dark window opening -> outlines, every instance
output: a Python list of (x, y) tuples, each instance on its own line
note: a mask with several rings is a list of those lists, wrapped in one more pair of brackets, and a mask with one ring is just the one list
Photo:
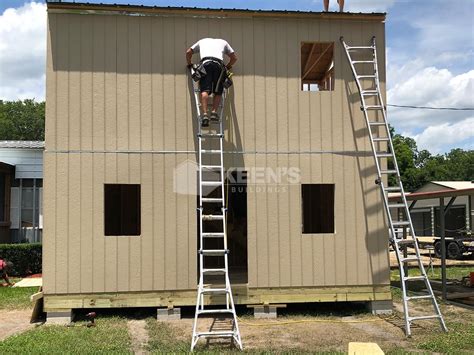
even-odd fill
[(303, 234), (335, 233), (334, 227), (335, 226), (334, 219), (334, 202), (335, 184), (302, 184), (302, 216), (303, 222), (302, 224)]
[(334, 91), (334, 43), (310, 42), (303, 42), (301, 45), (301, 89), (304, 91)]
[(114, 236), (125, 235), (129, 236), (141, 234), (141, 196), (140, 185), (136, 184), (104, 184), (104, 223), (106, 236)]

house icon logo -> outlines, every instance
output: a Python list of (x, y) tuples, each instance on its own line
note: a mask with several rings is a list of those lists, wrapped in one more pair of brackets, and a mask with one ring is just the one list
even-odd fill
[[(199, 193), (199, 166), (196, 161), (186, 160), (175, 167), (173, 174), (173, 192), (184, 195), (192, 195), (197, 196)], [(203, 180), (207, 180), (218, 181), (220, 177), (220, 173), (215, 171), (203, 171)], [(202, 187), (203, 196), (207, 196), (216, 187), (206, 186)]]

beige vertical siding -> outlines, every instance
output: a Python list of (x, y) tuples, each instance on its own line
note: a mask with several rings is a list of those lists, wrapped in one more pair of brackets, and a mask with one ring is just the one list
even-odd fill
[[(387, 235), (379, 192), (374, 184), (375, 170), (355, 84), (338, 38), (343, 35), (349, 43), (367, 44), (373, 35), (377, 36), (382, 85), (385, 89), (384, 26), (382, 22), (355, 20), (247, 17), (222, 19), (217, 17), (94, 15), (67, 14), (50, 11), (48, 24), (47, 103), (45, 174), (44, 288), (47, 294), (190, 289), (196, 285), (196, 198), (173, 192), (173, 171), (181, 162), (196, 160), (195, 122), (191, 118), (194, 111), (184, 59), (185, 49), (201, 37), (223, 37), (231, 43), (239, 56), (226, 114), (227, 134), (225, 164), (249, 169), (263, 167), (295, 167), (301, 169), (301, 183), (335, 183), (336, 234), (301, 235), (301, 188), (299, 184), (287, 185), (279, 193), (260, 191), (252, 187), (248, 193), (248, 255), (249, 287), (372, 285), (388, 283)], [(103, 183), (140, 183), (142, 191), (142, 235), (138, 237), (105, 237), (103, 223)], [(331, 92), (300, 92), (300, 41), (335, 41), (335, 90)]]

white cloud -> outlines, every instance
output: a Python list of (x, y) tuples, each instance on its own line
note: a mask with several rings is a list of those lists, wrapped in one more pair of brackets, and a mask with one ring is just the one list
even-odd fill
[(45, 67), (46, 45), (46, 5), (40, 3), (32, 2), (24, 5), (18, 8), (10, 8), (4, 11), (0, 18), (0, 99), (12, 100), (28, 98), (35, 98), (38, 100), (44, 100), (45, 92)]
[(441, 153), (445, 151), (447, 147), (452, 146), (462, 147), (464, 149), (474, 149), (474, 117), (470, 117), (454, 124), (445, 123), (428, 127), (420, 134), (413, 137), (417, 142), (419, 149), (426, 149), (433, 153)]
[[(387, 104), (439, 107), (474, 107), (474, 69), (456, 76), (447, 69), (439, 69), (435, 67), (423, 67), (423, 61), (416, 60), (401, 67), (391, 66), (389, 72), (389, 77), (392, 84), (387, 93)], [(456, 124), (472, 116), (472, 111), (423, 110), (415, 109), (389, 108), (389, 119), (398, 132), (409, 132), (412, 136), (422, 131), (426, 132), (430, 126), (439, 127), (446, 125), (454, 127), (453, 129), (461, 129), (462, 126), (457, 126)]]

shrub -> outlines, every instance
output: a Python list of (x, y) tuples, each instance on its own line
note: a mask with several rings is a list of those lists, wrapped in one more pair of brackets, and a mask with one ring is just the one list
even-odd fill
[(24, 276), (30, 274), (42, 273), (42, 246), (39, 242), (33, 244), (0, 244), (0, 258), (9, 261), (13, 262), (13, 269), (9, 271), (9, 275), (16, 276)]

